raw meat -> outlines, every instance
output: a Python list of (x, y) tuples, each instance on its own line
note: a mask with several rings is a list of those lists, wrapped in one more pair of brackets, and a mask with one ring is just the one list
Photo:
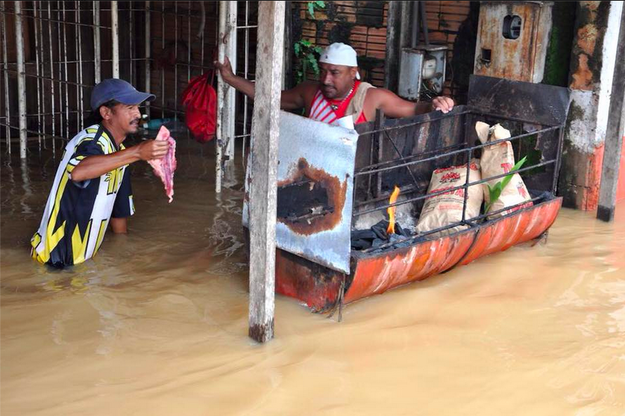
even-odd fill
[(175, 156), (176, 142), (170, 135), (169, 129), (162, 125), (155, 140), (166, 140), (169, 145), (167, 153), (162, 159), (147, 161), (153, 167), (155, 175), (159, 176), (164, 184), (166, 194), (169, 198), (169, 203), (172, 203), (174, 191), (173, 188), (173, 182), (174, 172), (177, 166), (177, 162)]

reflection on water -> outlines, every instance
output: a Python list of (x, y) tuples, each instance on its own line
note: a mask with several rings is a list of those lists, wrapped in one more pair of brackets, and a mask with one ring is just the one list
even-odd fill
[(209, 415), (238, 414), (503, 415), (624, 415), (625, 403), (625, 204), (618, 207), (616, 224), (598, 223), (591, 214), (563, 209), (545, 245), (516, 247), (438, 276), (347, 306), (341, 323), (310, 313), (295, 301), (279, 296), (276, 300), (276, 340), (259, 347), (247, 337), (247, 270), (240, 221), (242, 197), (239, 160), (221, 197), (214, 196), (212, 147), (181, 143), (173, 204), (168, 204), (161, 185), (144, 163), (133, 166), (133, 187), (137, 210), (125, 237), (108, 234), (96, 258), (69, 270), (51, 270), (29, 260), (29, 239), (37, 227), (55, 171), (55, 162), (48, 155), (34, 156), (26, 164), (3, 158), (1, 176), (1, 415)]

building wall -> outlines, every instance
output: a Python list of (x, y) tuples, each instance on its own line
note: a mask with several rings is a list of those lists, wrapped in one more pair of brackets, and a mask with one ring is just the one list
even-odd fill
[[(293, 30), (294, 41), (301, 38), (309, 40), (314, 44), (324, 47), (334, 42), (341, 42), (349, 44), (357, 51), (363, 79), (379, 87), (384, 86), (384, 79), (388, 1), (335, 1), (326, 3), (326, 9), (317, 11), (313, 19), (307, 11), (307, 2), (293, 2)], [(427, 24), (431, 43), (447, 44), (449, 48), (448, 59), (453, 60), (454, 43), (463, 23), (467, 18), (471, 9), (470, 1), (426, 1)], [(446, 80), (444, 93), (452, 96), (456, 92), (451, 83), (451, 75)]]
[[(623, 8), (623, 2), (582, 1), (578, 5), (575, 40), (572, 51), (570, 86), (573, 93), (566, 134), (560, 183), (560, 192), (564, 197), (565, 206), (586, 210), (597, 209), (607, 124), (607, 119), (615, 61), (616, 46), (620, 19)], [(621, 175), (621, 185), (624, 179)]]

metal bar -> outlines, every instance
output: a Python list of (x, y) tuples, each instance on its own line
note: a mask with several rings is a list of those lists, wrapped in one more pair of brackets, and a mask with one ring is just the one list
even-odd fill
[(468, 197), (468, 187), (470, 176), (470, 169), (472, 153), (472, 149), (468, 148), (468, 155), (466, 165), (466, 174), (464, 188), (463, 200), (462, 221), (465, 221), (466, 217), (466, 209)]
[[(448, 152), (430, 157), (393, 166), (381, 168), (364, 172), (362, 170), (356, 173), (355, 176), (367, 175), (400, 168), (405, 166), (409, 166), (450, 156), (468, 151), (466, 149), (462, 149), (460, 150)], [(529, 136), (554, 130), (561, 129), (560, 125), (555, 127), (551, 127), (533, 132), (498, 140), (494, 140), (490, 142), (470, 147), (471, 150), (479, 149), (503, 142), (517, 140)]]
[(410, 19), (411, 13), (411, 2), (405, 1), (400, 2), (402, 8), (400, 17), (401, 16), (399, 40), (399, 46), (400, 60), (401, 58), (401, 52), (402, 48), (410, 47), (410, 43), (411, 39), (410, 36), (411, 32), (410, 31), (411, 23)]
[(381, 129), (376, 129), (368, 131), (362, 133), (362, 135), (371, 134), (377, 133), (381, 131), (386, 130), (390, 131), (395, 130), (407, 128), (429, 123), (442, 120), (446, 118), (454, 117), (471, 113), (471, 109), (466, 109), (466, 110), (452, 114), (453, 111), (445, 114), (444, 113), (436, 112), (436, 114), (431, 116), (432, 118), (428, 120), (423, 120), (414, 122), (409, 124), (391, 127), (385, 127)]
[(439, 153), (466, 146), (466, 143), (461, 143), (455, 145), (443, 147), (435, 150), (422, 152), (418, 154), (415, 154), (398, 159), (382, 162), (375, 164), (369, 165), (362, 168), (356, 173), (361, 173), (359, 172), (367, 173), (367, 169), (372, 169), (388, 165), (395, 165), (400, 162), (409, 160), (431, 154)]
[(420, 11), (422, 22), (423, 33), (424, 41), (425, 45), (428, 46), (430, 45), (427, 25), (427, 19), (425, 7), (425, 2), (420, 1), (416, 3), (418, 8), (419, 7), (420, 7)]
[(544, 197), (540, 196), (511, 206), (506, 207), (491, 213), (481, 215), (468, 220), (456, 222), (421, 233), (405, 238), (398, 238), (397, 240), (383, 244), (377, 247), (372, 247), (359, 252), (364, 254), (378, 250), (382, 250), (386, 248), (410, 242), (418, 239), (422, 239), (429, 235), (464, 225), (471, 227), (474, 227), (478, 221), (489, 216), (493, 216), (499, 213), (520, 207), (530, 202), (535, 202), (542, 199)]
[[(83, 84), (76, 82), (64, 80), (58, 80), (57, 83), (63, 85), (69, 85), (79, 87), (91, 88), (92, 86), (93, 85)], [(29, 78), (33, 78), (37, 79), (38, 78), (44, 80), (54, 80), (54, 78), (40, 75), (40, 76), (35, 75), (31, 74), (27, 74), (26, 77)], [(13, 70), (9, 70), (6, 72), (17, 74), (18, 72), (19, 71)], [(62, 64), (60, 63), (56, 63), (60, 66)]]
[(134, 75), (135, 77), (135, 72), (133, 66), (133, 12), (131, 7), (128, 12), (129, 14), (129, 56), (130, 60), (129, 65), (129, 80), (132, 85), (136, 85)]
[[(215, 191), (217, 194), (221, 193), (222, 186), (223, 166), (223, 148), (222, 143), (224, 139), (224, 135), (225, 89), (227, 86), (219, 73), (218, 77), (217, 100), (217, 114), (216, 137), (215, 143), (216, 149), (215, 184)], [(218, 48), (218, 60), (223, 63), (225, 60), (226, 53), (223, 40), (226, 34), (226, 29), (227, 21), (226, 17), (227, 11), (227, 1), (219, 1), (219, 25)]]
[(191, 38), (191, 10), (192, 4), (189, 0), (187, 6), (188, 11), (187, 22), (187, 46), (188, 44), (187, 53), (187, 84), (191, 78), (191, 69), (190, 65), (191, 61), (191, 51), (192, 47)]
[(111, 12), (112, 34), (112, 45), (113, 67), (112, 71), (113, 75), (113, 78), (119, 78), (120, 74), (119, 61), (119, 28), (118, 1), (111, 1)]
[[(245, 136), (247, 135), (248, 113), (248, 99), (247, 95), (243, 94), (243, 131), (242, 150), (241, 155), (243, 164), (245, 163), (245, 159), (246, 141)], [(244, 65), (244, 72), (243, 76), (246, 80), (248, 78), (249, 64), (249, 29), (243, 29), (245, 32)], [(249, 22), (249, 1), (245, 1), (245, 26), (248, 26)], [(239, 30), (242, 27), (238, 27)]]
[(385, 80), (384, 87), (392, 91), (397, 91), (398, 76), (399, 68), (398, 66), (400, 53), (399, 42), (399, 34), (401, 30), (400, 26), (401, 22), (401, 2), (397, 1), (388, 1), (386, 41), (385, 64)]
[(6, 141), (7, 153), (11, 155), (11, 135), (10, 102), (9, 90), (8, 69), (7, 34), (5, 12), (5, 1), (0, 1), (0, 14), (2, 18), (2, 39), (3, 61), (4, 82), (5, 118), (7, 123), (6, 126)]
[(94, 62), (95, 84), (101, 83), (101, 67), (102, 63), (101, 56), (101, 36), (99, 24), (100, 24), (100, 2), (92, 2), (93, 6), (93, 18), (95, 26), (93, 29), (94, 39)]
[[(16, 16), (15, 23), (16, 50), (17, 54), (18, 84), (19, 121), (20, 135), (20, 158), (25, 160), (26, 156), (27, 133), (26, 132), (27, 126), (26, 113), (27, 115), (26, 96), (26, 87), (24, 59), (24, 46), (21, 16)], [(15, 3), (15, 9), (17, 14), (21, 14), (21, 2), (17, 1)]]
[[(79, 63), (78, 68), (78, 72), (79, 84), (83, 84), (83, 70), (82, 55), (82, 51), (81, 26), (76, 27), (77, 33), (77, 39), (78, 59)], [(83, 87), (77, 87), (77, 92), (78, 108), (80, 115), (84, 114), (83, 97)], [(81, 131), (83, 128), (83, 117), (79, 116), (77, 119), (77, 123), (78, 131)], [(81, 15), (80, 6), (80, 2), (77, 2), (78, 11), (76, 14), (76, 18), (77, 22), (80, 22)]]
[[(39, 47), (39, 30), (38, 25), (35, 19), (34, 29), (35, 47), (35, 57), (36, 73), (39, 77), (40, 64)], [(38, 129), (42, 130), (41, 129), (41, 116), (38, 114), (41, 113), (41, 92), (42, 90), (41, 81), (38, 77), (36, 80), (37, 86), (37, 92), (36, 90), (37, 98), (37, 121)], [(37, 2), (33, 2), (34, 6), (33, 11), (35, 18), (37, 15)], [(42, 146), (41, 140), (40, 136), (38, 142), (39, 151), (41, 154)]]
[[(56, 136), (56, 117), (54, 116), (55, 112), (55, 93), (54, 70), (53, 58), (54, 56), (54, 47), (52, 33), (52, 26), (51, 19), (52, 15), (50, 2), (48, 2), (48, 36), (50, 44), (50, 61), (51, 89), (51, 109), (52, 115), (51, 119), (52, 131), (52, 136)], [(52, 142), (53, 154), (55, 154), (56, 148), (56, 140), (53, 139)]]
[(411, 35), (412, 33), (411, 40), (411, 47), (415, 49), (418, 43), (420, 22), (419, 21), (419, 11), (420, 7), (419, 2), (410, 2), (412, 5), (412, 20)]
[[(151, 91), (151, 11), (150, 2), (146, 0), (145, 5), (145, 75), (145, 91), (147, 92)], [(151, 106), (149, 101), (146, 101), (145, 113), (150, 119), (150, 112)]]
[[(164, 70), (164, 66), (160, 65), (161, 98), (162, 107), (161, 107), (161, 118), (165, 117), (163, 109), (165, 104), (165, 91)], [(164, 49), (165, 43), (165, 2), (161, 2), (161, 30), (162, 46)]]
[[(40, 43), (41, 49), (36, 53), (41, 54), (40, 65), (41, 65), (40, 72), (41, 74), (45, 73), (45, 38), (43, 28), (43, 5), (41, 1), (38, 2), (39, 10), (39, 16), (41, 17), (38, 21), (39, 30), (40, 38)], [(41, 129), (44, 134), (46, 133), (46, 100), (44, 94), (45, 82), (42, 78), (41, 83), (41, 89), (39, 93), (42, 97), (42, 106), (41, 111), (43, 111), (42, 120), (42, 124)], [(47, 150), (47, 144), (44, 140), (43, 144), (43, 148)]]
[[(47, 137), (51, 138), (60, 139), (64, 139), (64, 137), (56, 136), (38, 131), (27, 129), (25, 131), (30, 134), (37, 136)], [(0, 122), (0, 126), (7, 127), (11, 127), (11, 126), (5, 123)], [(30, 140), (33, 141), (32, 137)], [(15, 141), (14, 139), (12, 142)]]
[[(551, 164), (555, 164), (555, 159), (547, 161), (506, 173), (493, 176), (476, 181), (450, 188), (447, 188), (443, 190), (430, 193), (410, 199), (405, 200), (391, 204), (387, 204), (382, 206), (356, 213), (352, 216), (358, 216), (396, 206), (418, 201), (424, 199), (447, 193), (450, 193), (456, 190), (463, 189), (466, 187), (478, 185), (492, 180), (497, 179), (516, 173), (520, 173), (539, 167)], [(360, 207), (366, 203), (360, 203)], [(489, 213), (488, 215), (493, 215), (493, 213)]]
[[(61, 23), (74, 26), (78, 26), (93, 27), (97, 26), (102, 29), (112, 29), (112, 27), (93, 24), (82, 23), (70, 22), (65, 21), (61, 19), (44, 19), (47, 21), (54, 23)], [(19, 13), (23, 18), (32, 19), (43, 19), (41, 18), (33, 18), (33, 16), (29, 16), (23, 13)], [(65, 9), (66, 12), (75, 12), (77, 9)], [(4, 14), (17, 16), (17, 13), (6, 13)], [(33, 9), (22, 9), (22, 11), (30, 11)], [(101, 9), (106, 11), (109, 9)]]
[[(67, 29), (65, 24), (62, 25), (63, 31), (63, 49), (64, 71), (64, 80), (67, 81), (69, 78), (67, 59), (68, 58), (67, 47)], [(64, 84), (65, 90), (65, 109), (69, 109), (69, 85), (66, 83)], [(69, 137), (70, 133), (69, 126), (69, 118), (67, 115), (65, 118), (65, 137)], [(66, 21), (65, 1), (61, 1), (63, 21)]]
[[(174, 63), (175, 61), (174, 70), (174, 97), (177, 97), (174, 101), (174, 110), (178, 112), (178, 81), (179, 83), (178, 74), (178, 67), (177, 63), (178, 59), (178, 17), (177, 13), (178, 7), (178, 2), (174, 2), (175, 17), (174, 18)], [(188, 45), (189, 49), (192, 46)]]
[[(226, 19), (227, 31), (225, 42), (226, 54), (229, 56), (233, 71), (236, 73), (237, 65), (237, 21), (238, 1), (229, 1), (228, 3)], [(225, 153), (227, 160), (233, 160), (235, 155), (235, 139), (234, 141), (235, 129), (236, 97), (236, 90), (231, 87), (227, 89), (225, 99), (225, 106), (227, 117), (225, 123), (225, 131), (227, 138)]]
[[(388, 131), (384, 131), (384, 133), (389, 141), (390, 141), (394, 148), (394, 149), (400, 158), (403, 157), (400, 150), (399, 149), (394, 141), (393, 141), (388, 133)], [(418, 182), (415, 177), (413, 173), (410, 169), (410, 168), (406, 166), (406, 168), (413, 181), (414, 185), (418, 187)]]

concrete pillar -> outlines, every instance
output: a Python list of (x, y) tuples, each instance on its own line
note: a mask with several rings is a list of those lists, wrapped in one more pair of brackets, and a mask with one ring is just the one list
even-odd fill
[(578, 5), (575, 29), (575, 37), (571, 56), (570, 87), (572, 91), (572, 99), (565, 139), (562, 169), (560, 177), (559, 192), (564, 198), (564, 206), (585, 210), (596, 210), (598, 202), (602, 168), (602, 164), (613, 78), (621, 15), (623, 11), (623, 3), (618, 1), (605, 2), (597, 1), (581, 1)]

